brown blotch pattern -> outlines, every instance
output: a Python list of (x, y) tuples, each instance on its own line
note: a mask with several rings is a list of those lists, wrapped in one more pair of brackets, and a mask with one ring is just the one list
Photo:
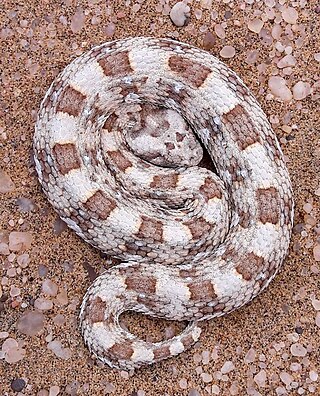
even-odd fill
[(196, 276), (196, 272), (197, 272), (195, 268), (192, 268), (188, 269), (180, 269), (179, 272), (179, 277), (182, 278), (194, 277)]
[(182, 56), (172, 55), (169, 59), (168, 65), (171, 70), (181, 76), (189, 83), (194, 86), (198, 88), (204, 83), (211, 71), (209, 68), (199, 63), (183, 57)]
[(57, 108), (56, 110), (62, 112), (66, 113), (72, 116), (76, 117), (79, 115), (83, 108), (84, 103), (86, 96), (72, 87), (71, 86), (67, 86), (63, 91), (58, 101)]
[(200, 188), (200, 192), (205, 198), (207, 202), (208, 200), (216, 197), (220, 199), (221, 199), (222, 195), (221, 191), (220, 190), (217, 186), (217, 185), (212, 178), (208, 177), (207, 177), (204, 182), (202, 186)]
[(127, 158), (119, 151), (108, 151), (107, 154), (113, 163), (113, 164), (117, 166), (119, 170), (124, 172), (126, 169), (132, 166), (132, 162)]
[(168, 174), (166, 175), (155, 175), (153, 178), (153, 180), (150, 185), (151, 188), (159, 188), (163, 189), (172, 188), (176, 187), (178, 182), (179, 176), (176, 174)]
[(80, 168), (80, 159), (75, 145), (71, 143), (61, 144), (56, 143), (53, 148), (53, 155), (57, 165), (59, 172), (64, 175), (73, 169), (77, 169)]
[(186, 349), (190, 348), (195, 342), (191, 334), (190, 334), (187, 336), (183, 337), (181, 341), (185, 348)]
[(232, 135), (233, 140), (235, 141), (241, 150), (243, 150), (254, 143), (261, 142), (261, 138), (260, 135), (261, 131), (257, 129), (257, 127), (251, 120), (249, 115), (242, 105), (238, 104), (231, 110), (227, 113), (222, 116), (222, 123), (226, 124), (226, 126), (229, 130)]
[(244, 228), (248, 228), (250, 225), (250, 224), (252, 217), (250, 213), (241, 210), (241, 211), (238, 212), (239, 218), (239, 222), (240, 226)]
[(280, 218), (280, 201), (279, 192), (273, 187), (265, 189), (258, 189), (256, 192), (256, 196), (258, 208), (258, 215), (259, 219), (263, 224), (268, 223), (277, 224)]
[(189, 289), (190, 293), (190, 299), (193, 301), (198, 301), (203, 302), (212, 301), (217, 298), (217, 296), (214, 290), (214, 288), (212, 284), (209, 280), (203, 280), (205, 281), (191, 283), (187, 285)]
[(118, 116), (113, 113), (108, 117), (103, 126), (103, 129), (109, 131), (107, 132), (112, 132), (113, 128), (116, 123), (118, 119)]
[(134, 351), (130, 343), (128, 342), (123, 342), (120, 344), (115, 344), (110, 348), (108, 350), (111, 354), (115, 356), (116, 359), (123, 360), (129, 360), (133, 354), (135, 352)]
[(109, 215), (117, 206), (116, 202), (112, 199), (107, 196), (103, 191), (99, 190), (87, 200), (84, 205), (89, 210), (97, 215), (97, 217), (103, 220), (107, 219)]
[(89, 320), (91, 324), (99, 322), (103, 322), (105, 320), (104, 313), (106, 308), (106, 304), (100, 297), (96, 297), (95, 299), (91, 301), (89, 306), (88, 307), (88, 320)]
[(164, 345), (164, 346), (157, 347), (153, 352), (154, 354), (154, 358), (155, 360), (162, 359), (166, 358), (171, 356), (171, 353), (168, 345)]
[(104, 74), (109, 77), (115, 77), (124, 76), (132, 73), (133, 71), (132, 67), (131, 67), (129, 58), (128, 51), (123, 51), (117, 53), (108, 55), (98, 61), (99, 64), (103, 70)]
[(249, 282), (251, 280), (263, 269), (264, 265), (264, 258), (257, 255), (253, 253), (249, 253), (236, 259), (235, 266), (236, 271), (242, 276), (242, 278)]
[(200, 217), (201, 218), (196, 218), (184, 223), (183, 224), (188, 227), (192, 235), (193, 240), (194, 239), (198, 239), (202, 236), (204, 235), (211, 229), (212, 225), (207, 222), (204, 218)]
[(132, 290), (138, 293), (149, 294), (154, 294), (156, 291), (156, 285), (157, 281), (156, 278), (150, 277), (142, 276), (138, 274), (132, 274), (134, 275), (127, 276), (125, 282), (126, 285), (129, 290)]
[(160, 221), (150, 218), (146, 216), (142, 216), (142, 222), (139, 229), (138, 233), (136, 234), (139, 238), (143, 239), (146, 238), (151, 239), (157, 241), (162, 241), (163, 235), (163, 223)]

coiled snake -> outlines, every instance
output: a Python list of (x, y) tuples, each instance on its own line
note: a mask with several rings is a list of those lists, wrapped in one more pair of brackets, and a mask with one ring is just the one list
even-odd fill
[[(287, 252), (292, 225), (293, 209), (291, 185), (278, 142), (263, 111), (242, 81), (225, 65), (207, 52), (173, 40), (140, 37), (114, 41), (96, 47), (73, 61), (54, 81), (43, 100), (37, 119), (34, 143), (36, 169), (45, 194), (63, 220), (82, 238), (95, 247), (122, 261), (96, 279), (85, 294), (80, 313), (81, 328), (86, 344), (99, 359), (113, 367), (128, 369), (155, 362), (179, 354), (197, 341), (201, 332), (197, 322), (226, 314), (247, 303), (265, 288), (275, 275)], [(142, 340), (121, 327), (118, 320), (121, 313), (130, 309), (156, 317), (180, 321), (186, 320), (191, 323), (180, 335), (156, 344)], [(201, 165), (203, 146), (211, 158), (216, 172)]]

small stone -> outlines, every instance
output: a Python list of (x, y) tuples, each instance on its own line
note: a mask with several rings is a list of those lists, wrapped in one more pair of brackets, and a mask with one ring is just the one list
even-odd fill
[(21, 197), (22, 198), (17, 198), (16, 203), (20, 212), (25, 213), (29, 212), (37, 208), (36, 207), (36, 206), (32, 200), (27, 198)]
[(286, 101), (290, 101), (292, 99), (292, 95), (290, 89), (287, 87), (285, 79), (279, 76), (273, 76), (269, 78), (268, 85), (271, 92), (274, 96), (279, 98), (286, 102)]
[(211, 374), (206, 373), (202, 373), (201, 376), (201, 378), (204, 383), (208, 383), (212, 381), (213, 378)]
[(290, 54), (285, 56), (279, 60), (277, 64), (278, 68), (283, 68), (291, 66), (295, 66), (296, 65), (296, 61), (295, 57), (294, 57)]
[(290, 24), (296, 24), (297, 22), (298, 17), (298, 13), (295, 8), (291, 7), (283, 7), (282, 12), (282, 17), (284, 20), (285, 21)]
[(9, 255), (10, 253), (10, 252), (8, 244), (7, 244), (3, 242), (1, 242), (0, 245), (0, 255)]
[(235, 367), (232, 361), (226, 361), (222, 367), (221, 369), (221, 373), (223, 374), (227, 374), (234, 370), (235, 368)]
[(105, 33), (108, 38), (114, 37), (113, 36), (115, 32), (116, 26), (112, 21), (111, 23), (107, 24), (107, 26), (105, 28)]
[(27, 335), (29, 336), (33, 336), (37, 334), (43, 329), (44, 325), (44, 316), (41, 312), (35, 311), (26, 311), (18, 320), (16, 325), (18, 330), (22, 333)]
[(17, 392), (21, 392), (24, 388), (26, 385), (26, 383), (24, 379), (20, 378), (18, 379), (14, 379), (11, 383), (11, 387), (13, 391)]
[(43, 310), (49, 310), (53, 308), (53, 302), (42, 297), (38, 297), (34, 302), (34, 306), (36, 309)]
[(106, 383), (105, 385), (104, 392), (107, 393), (111, 393), (115, 392), (116, 388), (115, 387), (112, 383)]
[(315, 245), (313, 249), (313, 253), (315, 261), (320, 261), (320, 245), (318, 244), (316, 245)]
[(188, 396), (201, 396), (198, 390), (194, 389), (190, 389), (189, 394), (188, 392)]
[(290, 385), (293, 380), (293, 377), (289, 374), (286, 372), (281, 372), (280, 374), (280, 378), (283, 383), (288, 386), (289, 385)]
[(55, 235), (61, 235), (63, 231), (67, 230), (67, 225), (61, 218), (57, 216), (54, 222), (53, 227), (53, 231)]
[(31, 247), (32, 239), (32, 234), (28, 232), (16, 232), (14, 231), (10, 233), (9, 238), (9, 249), (12, 251), (16, 251), (27, 250)]
[(66, 320), (64, 316), (65, 315), (59, 314), (58, 314), (53, 318), (53, 321), (56, 325), (60, 326), (64, 324)]
[(179, 387), (182, 389), (187, 389), (188, 385), (187, 380), (185, 378), (181, 378), (179, 381)]
[(298, 343), (294, 343), (296, 344), (292, 344), (290, 348), (291, 354), (294, 356), (301, 357), (305, 357), (307, 353), (307, 349), (302, 345)]
[(190, 7), (185, 4), (184, 2), (180, 1), (175, 4), (172, 8), (170, 12), (170, 18), (171, 20), (176, 26), (181, 27), (185, 25), (188, 21), (190, 16)]
[(264, 370), (262, 370), (254, 376), (254, 380), (256, 384), (260, 387), (264, 388), (266, 386), (266, 382), (267, 378), (266, 371)]
[(85, 21), (85, 15), (82, 9), (79, 8), (72, 17), (71, 19), (71, 23), (70, 27), (73, 33), (78, 33), (84, 27)]
[(17, 261), (20, 267), (22, 268), (26, 268), (28, 265), (30, 261), (30, 257), (29, 254), (25, 253), (23, 254), (22, 254), (17, 257)]
[(250, 348), (245, 356), (244, 361), (247, 364), (254, 362), (254, 361), (256, 357), (256, 353), (254, 349), (252, 348)]
[(220, 52), (220, 56), (224, 58), (230, 58), (234, 57), (235, 53), (235, 48), (232, 46), (228, 46), (230, 45), (223, 47)]
[(310, 83), (301, 81), (300, 81), (294, 85), (292, 91), (293, 89), (293, 96), (295, 100), (301, 100), (307, 97), (311, 92), (311, 87)]
[(253, 32), (256, 33), (260, 33), (261, 30), (264, 24), (264, 22), (262, 20), (258, 19), (254, 19), (248, 22), (248, 29)]
[(220, 389), (218, 385), (214, 384), (215, 385), (212, 385), (211, 391), (213, 395), (219, 395), (220, 393)]
[(312, 370), (309, 372), (309, 377), (311, 380), (312, 381), (317, 381), (318, 379), (318, 373), (316, 371)]
[(221, 24), (216, 24), (214, 28), (216, 35), (221, 39), (225, 39), (226, 35), (225, 30)]
[(2, 170), (0, 168), (0, 193), (5, 193), (14, 191), (15, 187), (15, 186), (9, 175)]
[(208, 31), (205, 35), (203, 41), (203, 45), (204, 49), (208, 50), (213, 48), (214, 47), (216, 42), (216, 38), (212, 33)]
[(314, 299), (312, 300), (312, 304), (313, 308), (317, 311), (320, 311), (320, 300)]
[(48, 268), (45, 266), (41, 264), (38, 267), (38, 273), (40, 277), (44, 277), (47, 276), (48, 272)]
[(45, 389), (41, 389), (37, 394), (37, 396), (49, 396), (49, 392)]
[(26, 353), (25, 349), (21, 348), (18, 346), (14, 347), (13, 347), (7, 350), (5, 354), (5, 361), (10, 364), (14, 364), (23, 359)]
[(319, 62), (320, 62), (320, 51), (319, 53), (315, 53), (314, 55), (314, 59)]
[(49, 349), (58, 357), (62, 359), (67, 360), (71, 357), (71, 352), (69, 348), (64, 348), (60, 340), (54, 340), (48, 343), (48, 349)]
[(57, 396), (60, 392), (60, 387), (56, 385), (52, 386), (51, 386), (49, 390), (49, 396)]
[(58, 291), (58, 287), (57, 284), (50, 280), (51, 279), (46, 279), (42, 284), (42, 292), (47, 295), (50, 296), (56, 296)]

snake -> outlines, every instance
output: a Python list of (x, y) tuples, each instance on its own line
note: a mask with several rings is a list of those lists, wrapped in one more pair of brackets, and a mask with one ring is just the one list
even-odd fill
[[(278, 271), (288, 251), (292, 227), (294, 206), (290, 178), (278, 140), (261, 106), (241, 79), (221, 61), (208, 52), (188, 44), (166, 38), (130, 37), (98, 45), (76, 58), (56, 77), (42, 100), (35, 125), (34, 144), (35, 167), (44, 193), (60, 217), (79, 237), (117, 262), (94, 280), (84, 296), (79, 315), (79, 327), (90, 353), (103, 363), (117, 369), (131, 370), (179, 355), (200, 339), (202, 321), (225, 315), (246, 304), (266, 288)], [(121, 323), (120, 316), (127, 310), (171, 321), (187, 321), (186, 327), (171, 338), (153, 342), (133, 334)]]

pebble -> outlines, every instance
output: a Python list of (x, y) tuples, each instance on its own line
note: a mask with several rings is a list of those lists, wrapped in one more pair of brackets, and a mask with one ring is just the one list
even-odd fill
[(190, 15), (190, 7), (185, 4), (184, 2), (180, 1), (175, 4), (172, 8), (170, 12), (170, 18), (173, 23), (178, 27), (182, 27), (183, 26), (188, 22)]
[(205, 35), (203, 39), (203, 45), (204, 49), (208, 50), (213, 48), (214, 47), (216, 42), (216, 38), (212, 33), (208, 31)]
[(315, 261), (320, 261), (320, 245), (318, 244), (314, 246), (313, 250), (313, 254)]
[(266, 371), (264, 370), (260, 370), (254, 377), (254, 382), (259, 386), (257, 387), (262, 387), (262, 388), (266, 386), (266, 382), (267, 378)]
[(277, 64), (278, 68), (284, 68), (290, 66), (294, 66), (296, 65), (296, 61), (295, 57), (290, 54), (289, 54), (287, 55), (286, 55), (282, 58), (279, 60)]
[(82, 10), (82, 9), (79, 8), (72, 17), (70, 27), (73, 33), (78, 33), (84, 27), (85, 21), (85, 15)]
[(71, 350), (68, 348), (64, 348), (60, 340), (54, 340), (48, 343), (48, 349), (52, 351), (57, 357), (62, 359), (67, 360), (72, 356)]
[(15, 187), (15, 185), (11, 179), (9, 175), (2, 170), (0, 168), (0, 193), (5, 193), (14, 191)]
[(311, 380), (312, 381), (317, 381), (318, 379), (318, 373), (316, 371), (312, 370), (309, 372), (309, 377)]
[(224, 58), (230, 58), (234, 57), (235, 53), (235, 48), (232, 46), (228, 46), (230, 45), (223, 47), (220, 52), (220, 56)]
[(292, 94), (289, 88), (287, 87), (285, 79), (279, 76), (273, 76), (269, 78), (268, 85), (271, 92), (275, 97), (279, 98), (284, 101), (290, 101), (292, 98)]
[(223, 374), (227, 374), (234, 370), (235, 368), (235, 367), (232, 361), (226, 361), (222, 367), (221, 369), (221, 373)]
[(11, 383), (11, 387), (13, 391), (17, 392), (21, 392), (24, 388), (26, 385), (26, 383), (24, 379), (20, 378), (16, 379), (14, 379)]
[(313, 308), (317, 311), (320, 311), (320, 300), (314, 299), (312, 300), (312, 304)]
[(107, 24), (107, 26), (105, 28), (105, 33), (108, 38), (114, 37), (113, 36), (115, 32), (116, 26), (112, 21), (111, 23)]
[(9, 238), (9, 250), (17, 252), (15, 251), (27, 250), (31, 247), (32, 239), (32, 234), (29, 232), (18, 232), (14, 231), (10, 233)]
[(298, 13), (295, 8), (291, 7), (284, 7), (282, 10), (282, 17), (284, 20), (285, 21), (290, 24), (296, 24), (297, 22), (298, 17)]
[(18, 320), (16, 325), (18, 330), (22, 333), (29, 336), (33, 336), (37, 334), (43, 329), (44, 325), (44, 316), (41, 312), (35, 311), (26, 311)]
[(283, 371), (283, 372), (280, 373), (280, 378), (283, 383), (288, 386), (289, 385), (290, 385), (293, 380), (293, 377), (288, 373)]
[(293, 96), (295, 100), (301, 100), (307, 97), (311, 92), (311, 87), (310, 83), (301, 81), (298, 81), (293, 87)]
[(213, 395), (219, 395), (220, 393), (220, 389), (218, 385), (214, 384), (215, 385), (212, 385), (211, 391)]
[(36, 309), (43, 310), (49, 310), (53, 308), (53, 302), (42, 297), (38, 297), (34, 302), (34, 306)]
[(56, 296), (58, 291), (58, 287), (57, 284), (50, 280), (51, 279), (46, 279), (42, 284), (42, 292), (47, 295), (50, 296)]
[(297, 343), (293, 344), (292, 344), (290, 348), (291, 354), (294, 356), (301, 357), (305, 357), (307, 353), (307, 349), (301, 344)]
[(17, 262), (21, 268), (26, 268), (28, 265), (30, 261), (30, 257), (28, 253), (26, 253), (19, 255), (17, 258)]
[(11, 338), (7, 338), (4, 342), (2, 346), (2, 352), (4, 352), (4, 357), (6, 362), (10, 364), (16, 363), (24, 358), (26, 351), (22, 348), (21, 348), (16, 340)]
[(24, 197), (20, 197), (22, 198), (17, 198), (16, 203), (20, 212), (26, 213), (36, 209), (36, 206), (32, 200)]
[(211, 374), (205, 373), (201, 373), (201, 378), (204, 383), (207, 383), (211, 382), (213, 378)]
[(264, 24), (264, 22), (260, 19), (253, 19), (248, 22), (248, 29), (253, 32), (256, 33), (260, 33), (261, 30)]
[(250, 348), (245, 356), (244, 361), (246, 364), (251, 363), (253, 363), (256, 357), (256, 353), (254, 349), (252, 348)]

